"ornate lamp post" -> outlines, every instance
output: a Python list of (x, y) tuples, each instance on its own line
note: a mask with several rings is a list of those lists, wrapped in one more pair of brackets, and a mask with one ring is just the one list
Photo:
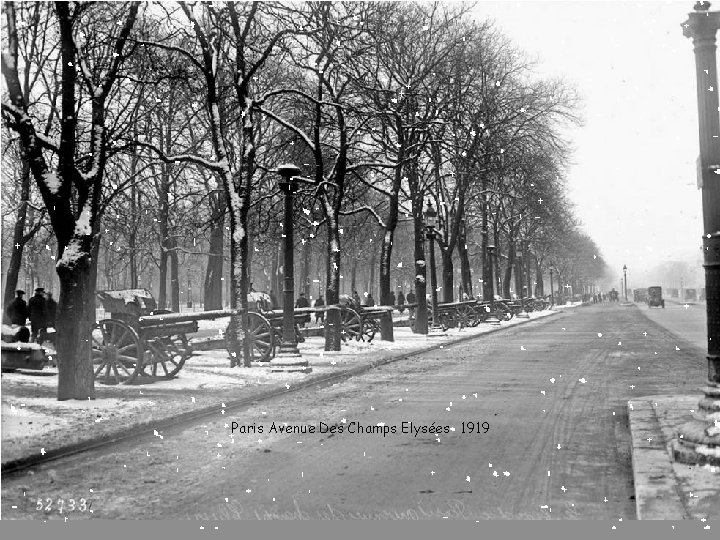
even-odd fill
[(435, 330), (439, 328), (437, 324), (437, 280), (435, 258), (435, 251), (434, 242), (436, 235), (437, 213), (429, 200), (425, 211), (426, 237), (429, 241), (430, 270), (431, 278), (431, 286), (432, 318), (431, 329)]
[(627, 266), (625, 265), (623, 266), (624, 280), (624, 298), (626, 303), (628, 302), (627, 291)]
[(552, 267), (550, 267), (550, 307), (552, 308), (554, 305), (554, 290), (553, 277), (553, 273), (554, 271)]
[(294, 312), (294, 268), (293, 215), (293, 195), (295, 188), (294, 177), (300, 176), (301, 170), (293, 164), (285, 164), (278, 167), (277, 172), (282, 176), (278, 184), (285, 195), (283, 230), (284, 242), (284, 254), (283, 323), (282, 342), (279, 352), (271, 362), (271, 371), (297, 371), (308, 373), (312, 371), (307, 360), (303, 360), (298, 349), (295, 333)]
[(704, 229), (703, 242), (706, 294), (708, 353), (708, 380), (694, 420), (680, 427), (678, 438), (673, 441), (674, 460), (685, 463), (720, 465), (720, 211), (720, 146), (716, 138), (720, 132), (720, 118), (718, 112), (718, 84), (716, 50), (716, 35), (720, 25), (720, 11), (709, 12), (710, 2), (697, 2), (687, 21), (682, 26), (685, 37), (692, 38), (695, 52), (696, 68), (700, 150), (698, 182), (702, 190), (702, 202)]

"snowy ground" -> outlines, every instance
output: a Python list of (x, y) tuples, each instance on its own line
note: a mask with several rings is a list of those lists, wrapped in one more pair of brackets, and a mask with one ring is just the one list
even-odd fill
[[(496, 328), (488, 324), (482, 324), (476, 328), (454, 329), (429, 337), (414, 335), (408, 327), (395, 327), (394, 342), (384, 342), (377, 338), (370, 343), (350, 341), (340, 352), (325, 352), (323, 337), (311, 337), (299, 345), (300, 352), (314, 370), (311, 374), (289, 373), (272, 373), (268, 364), (259, 364), (251, 368), (229, 367), (229, 360), (224, 350), (198, 352), (190, 358), (175, 379), (140, 385), (114, 386), (96, 385), (96, 399), (91, 401), (56, 401), (57, 368), (48, 367), (39, 372), (2, 373), (2, 407), (0, 411), (0, 452), (3, 462), (120, 431), (139, 424), (157, 422), (177, 414), (215, 405), (221, 406), (223, 402), (259, 395), (281, 384), (289, 385), (312, 376), (369, 363), (379, 359), (450, 342), (458, 338), (486, 333)], [(227, 323), (222, 319), (202, 322), (201, 328), (222, 330)], [(554, 311), (547, 310), (528, 314), (534, 319), (551, 315)], [(513, 326), (525, 320), (514, 318), (510, 321), (502, 323), (501, 327)]]

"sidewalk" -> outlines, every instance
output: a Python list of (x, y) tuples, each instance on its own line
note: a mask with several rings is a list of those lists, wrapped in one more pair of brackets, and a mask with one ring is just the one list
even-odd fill
[(666, 395), (650, 396), (628, 401), (628, 414), (632, 443), (632, 462), (636, 501), (637, 518), (642, 520), (681, 519), (720, 520), (720, 468), (707, 465), (703, 466), (681, 464), (674, 461), (670, 445), (679, 427), (691, 419), (702, 394), (692, 395)]
[[(56, 401), (56, 368), (47, 367), (38, 372), (24, 371), (2, 374), (1, 443), (0, 450), (3, 468), (16, 461), (80, 445), (85, 446), (116, 436), (130, 430), (150, 430), (180, 415), (198, 414), (204, 410), (223, 409), (234, 403), (257, 400), (286, 391), (292, 387), (305, 386), (327, 377), (371, 367), (420, 351), (429, 350), (504, 328), (551, 315), (557, 311), (530, 312), (530, 319), (513, 319), (496, 327), (484, 323), (475, 328), (450, 329), (442, 335), (430, 337), (414, 335), (408, 327), (395, 327), (394, 332), (395, 342), (380, 341), (379, 336), (370, 343), (354, 341), (344, 345), (340, 352), (325, 352), (323, 337), (311, 337), (299, 345), (300, 352), (313, 369), (312, 373), (272, 373), (267, 363), (249, 368), (230, 368), (226, 350), (200, 351), (189, 358), (175, 379), (143, 384), (108, 386), (96, 384), (96, 399), (86, 401)], [(206, 321), (213, 326), (218, 321)], [(577, 305), (566, 305), (563, 310)]]

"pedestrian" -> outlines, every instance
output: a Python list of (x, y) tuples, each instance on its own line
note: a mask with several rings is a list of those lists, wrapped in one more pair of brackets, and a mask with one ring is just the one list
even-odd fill
[(272, 310), (277, 309), (279, 305), (275, 296), (273, 290), (270, 290), (269, 295), (271, 303), (271, 308)]
[(44, 295), (44, 288), (40, 287), (35, 289), (35, 295), (28, 301), (28, 313), (31, 325), (31, 340), (33, 341), (42, 340), (46, 327), (47, 316), (46, 303)]
[(397, 302), (398, 308), (400, 313), (404, 312), (405, 308), (405, 296), (402, 290), (399, 291), (397, 298)]
[(357, 291), (355, 290), (353, 293), (353, 298), (352, 296), (353, 302), (357, 305), (355, 306), (359, 306), (361, 305), (361, 301)]
[(375, 302), (373, 297), (371, 293), (368, 293), (366, 301), (366, 305), (369, 307), (375, 306)]
[(47, 318), (46, 325), (47, 327), (56, 328), (56, 324), (57, 302), (53, 298), (51, 293), (48, 292), (46, 295), (46, 302)]
[[(295, 304), (295, 308), (306, 308), (310, 307), (309, 302), (304, 293), (300, 293), (300, 295)], [(300, 326), (304, 328), (305, 324), (310, 322), (310, 315), (308, 314), (302, 318), (300, 322)]]
[(410, 304), (409, 309), (409, 319), (414, 319), (415, 315), (415, 308), (414, 304), (416, 303), (416, 297), (413, 291), (413, 289), (411, 289), (407, 296), (407, 303)]
[(16, 292), (16, 298), (8, 304), (5, 310), (6, 317), (10, 320), (10, 324), (24, 326), (29, 315), (28, 306), (23, 297), (25, 293), (23, 290), (18, 289)]
[[(316, 323), (322, 322), (324, 325), (324, 318), (325, 312), (321, 310), (322, 311), (316, 311), (315, 316)], [(316, 308), (320, 308), (325, 306), (324, 298), (323, 298), (322, 293), (316, 300), (314, 306)]]
[(396, 299), (394, 291), (390, 291), (390, 298), (389, 296), (390, 301), (390, 305), (394, 307), (396, 304)]

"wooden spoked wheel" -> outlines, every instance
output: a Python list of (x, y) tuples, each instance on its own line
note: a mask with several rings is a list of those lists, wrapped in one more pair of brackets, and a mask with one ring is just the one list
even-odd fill
[(170, 379), (174, 378), (182, 368), (185, 362), (192, 354), (192, 350), (184, 333), (175, 335), (158, 337), (152, 339), (146, 340), (146, 346), (144, 358), (144, 363), (141, 375)]
[(96, 382), (104, 384), (130, 384), (141, 373), (143, 366), (143, 346), (137, 332), (129, 325), (122, 321), (114, 319), (104, 319), (94, 325), (92, 333), (92, 350), (94, 377)]
[[(250, 347), (251, 361), (258, 362), (266, 362), (270, 360), (275, 344), (275, 333), (269, 321), (263, 316), (258, 313), (250, 312), (248, 315), (248, 331), (246, 336), (250, 343)], [(231, 346), (227, 337), (226, 338), (226, 348), (232, 357), (234, 350)], [(235, 358), (240, 364), (242, 361), (242, 350), (235, 352)], [(228, 336), (229, 326), (226, 330), (226, 336)]]
[(373, 319), (364, 319), (362, 327), (362, 340), (364, 341), (371, 342), (374, 337), (379, 330), (379, 324), (377, 320)]
[(341, 336), (343, 341), (353, 340), (361, 340), (363, 336), (363, 324), (360, 315), (354, 310), (350, 308), (342, 308)]
[(458, 328), (461, 329), (473, 325), (475, 319), (475, 315), (474, 311), (471, 306), (465, 305), (459, 305), (456, 311), (456, 317), (458, 324)]

